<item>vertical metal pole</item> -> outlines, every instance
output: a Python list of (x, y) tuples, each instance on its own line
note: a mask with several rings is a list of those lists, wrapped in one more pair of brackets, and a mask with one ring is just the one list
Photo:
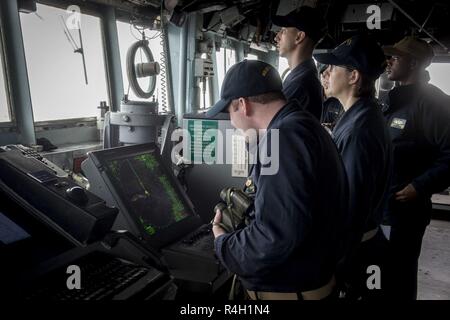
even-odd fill
[(214, 75), (211, 80), (212, 84), (212, 87), (211, 94), (213, 102), (218, 101), (220, 98), (220, 90), (218, 82), (218, 69), (216, 51), (216, 43), (215, 38), (216, 37), (212, 36), (213, 41), (212, 58), (214, 70)]
[[(124, 90), (120, 55), (115, 8), (108, 6), (104, 6), (104, 13), (102, 19), (102, 30), (104, 46), (104, 59), (107, 78), (109, 99), (110, 101), (110, 112), (116, 112), (120, 110), (121, 102), (124, 94)], [(111, 147), (119, 145), (119, 129), (117, 126), (109, 125), (109, 141), (104, 141), (104, 146), (109, 146)]]
[(88, 79), (86, 66), (86, 62), (84, 50), (83, 41), (80, 22), (79, 24), (78, 22), (78, 31), (80, 43), (80, 47), (79, 52), (81, 53), (82, 59), (83, 68), (84, 72), (85, 80), (85, 84), (88, 85)]
[(187, 79), (186, 75), (187, 65), (187, 45), (188, 27), (188, 23), (185, 23), (182, 27), (179, 42), (180, 53), (179, 58), (179, 71), (178, 92), (176, 112), (178, 124), (181, 125), (186, 108), (187, 98), (186, 100), (187, 95), (186, 88)]
[(185, 112), (190, 112), (194, 111), (199, 107), (198, 98), (198, 85), (197, 80), (194, 76), (194, 62), (196, 57), (196, 53), (197, 31), (198, 14), (190, 14), (188, 22), (188, 28), (186, 44), (187, 49), (186, 50), (186, 82), (188, 86), (186, 92), (186, 99)]
[(0, 0), (2, 26), (4, 38), (4, 47), (8, 88), (11, 99), (11, 107), (13, 111), (18, 132), (18, 142), (24, 144), (36, 144), (36, 139), (34, 129), (34, 122), (31, 97), (26, 64), (22, 33), (19, 14), (17, 0)]
[(124, 94), (124, 90), (120, 56), (119, 44), (116, 20), (115, 9), (109, 6), (105, 6), (102, 21), (104, 44), (104, 53), (109, 94), (111, 109), (111, 111), (116, 111), (120, 110), (121, 102)]
[(236, 44), (235, 49), (236, 47), (236, 63), (243, 61), (245, 59), (244, 48), (243, 43), (240, 41), (239, 40)]

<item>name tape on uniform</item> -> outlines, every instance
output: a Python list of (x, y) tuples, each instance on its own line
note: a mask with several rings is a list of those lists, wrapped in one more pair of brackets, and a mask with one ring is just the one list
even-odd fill
[(391, 127), (403, 130), (405, 127), (407, 121), (405, 120), (407, 119), (394, 118), (391, 123)]

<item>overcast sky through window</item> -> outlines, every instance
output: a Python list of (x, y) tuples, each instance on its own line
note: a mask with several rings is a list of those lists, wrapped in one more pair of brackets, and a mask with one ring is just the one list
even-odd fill
[(8, 109), (6, 92), (4, 75), (2, 65), (0, 60), (0, 122), (5, 122), (10, 120)]
[[(84, 74), (81, 55), (74, 51), (64, 32), (61, 19), (66, 20), (70, 15), (64, 10), (37, 3), (37, 14), (20, 13), (34, 116), (35, 121), (51, 120), (97, 116), (99, 112), (97, 108), (100, 102), (108, 100), (104, 65), (100, 18), (82, 14), (81, 23), (89, 84), (85, 84)], [(125, 61), (128, 48), (142, 36), (128, 23), (117, 22), (124, 86), (124, 93), (128, 92), (129, 85), (126, 73)], [(431, 78), (430, 82), (443, 90), (446, 94), (450, 94), (450, 63), (434, 63), (428, 67)], [(217, 73), (220, 87), (226, 70), (236, 62), (236, 53), (234, 49), (227, 49), (221, 48), (216, 54), (217, 62)], [(0, 73), (0, 122), (10, 121), (7, 103), (5, 81), (2, 67)], [(162, 45), (157, 31), (145, 30), (146, 36), (151, 38), (149, 45), (156, 61), (161, 62)], [(287, 60), (280, 57), (278, 69), (281, 75), (288, 67)], [(161, 102), (160, 75), (158, 77), (155, 95)], [(79, 45), (78, 30), (71, 30), (71, 35)], [(138, 52), (136, 62), (145, 62), (145, 58)], [(142, 85), (145, 89), (148, 79), (140, 79)], [(130, 99), (139, 100), (134, 94), (130, 89)], [(249, 54), (249, 60), (257, 57)]]
[[(101, 34), (100, 18), (81, 14), (81, 26), (88, 78), (88, 82), (86, 86), (81, 54), (75, 53), (64, 32), (61, 16), (65, 21), (70, 15), (64, 10), (44, 5), (37, 4), (37, 13), (20, 14), (30, 87), (34, 117), (34, 121), (42, 121), (97, 116), (99, 112), (97, 108), (101, 101), (108, 101), (105, 67), (103, 57), (103, 44)], [(72, 36), (79, 48), (80, 44), (78, 30), (70, 30)]]

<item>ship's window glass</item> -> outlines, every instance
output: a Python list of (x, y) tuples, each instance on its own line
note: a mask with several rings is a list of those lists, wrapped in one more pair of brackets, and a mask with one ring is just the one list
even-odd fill
[[(280, 75), (280, 77), (283, 77), (283, 81), (287, 75), (289, 71), (289, 67), (287, 59), (283, 57), (279, 57), (278, 71)], [(284, 74), (284, 78), (283, 76)]]
[[(164, 58), (163, 48), (161, 34), (159, 30), (144, 29), (137, 27), (130, 23), (126, 23), (118, 21), (117, 24), (122, 71), (124, 87), (124, 93), (128, 95), (128, 100), (139, 101), (153, 101), (153, 98), (159, 102), (159, 110), (164, 112), (163, 94), (165, 97), (166, 105), (167, 107), (167, 89), (165, 73), (165, 69), (163, 64)], [(146, 38), (149, 42), (149, 47), (152, 53), (154, 61), (157, 61), (160, 65), (160, 73), (156, 79), (156, 87), (152, 98), (146, 99), (137, 97), (130, 86), (127, 74), (126, 61), (128, 49), (136, 42), (142, 39), (142, 30), (144, 33)], [(138, 49), (135, 60), (135, 64), (148, 62), (146, 57), (142, 49)], [(143, 90), (147, 90), (149, 84), (150, 78), (146, 77), (147, 78), (138, 78), (138, 82)]]
[[(82, 11), (78, 14), (68, 10), (59, 9), (37, 3), (37, 13), (20, 13), (23, 36), (34, 116), (34, 121), (43, 121), (98, 116), (100, 101), (108, 101), (105, 66), (103, 53), (100, 18), (85, 14)], [(84, 70), (82, 55), (75, 50), (81, 47), (79, 33), (81, 31), (86, 68), (86, 74)], [(64, 25), (69, 26), (65, 30)], [(81, 29), (76, 28), (81, 25)]]
[[(4, 68), (3, 61), (2, 57), (0, 57), (0, 122), (9, 122), (11, 119), (8, 103), (6, 87), (5, 78)], [(0, 45), (0, 52), (2, 52), (1, 47), (1, 42)]]
[(236, 52), (234, 49), (224, 48), (220, 48), (220, 50), (216, 52), (217, 74), (218, 78), (219, 88), (221, 88), (224, 77), (229, 68), (236, 63)]
[[(211, 107), (211, 103), (210, 101), (211, 97), (210, 88), (211, 82), (211, 78), (207, 77), (208, 78), (202, 78), (200, 82), (200, 108), (202, 109)], [(201, 56), (202, 60), (208, 58), (207, 54), (203, 53)]]
[(442, 90), (444, 92), (449, 95), (450, 95), (450, 83), (449, 79), (450, 69), (450, 63), (432, 63), (427, 69), (429, 73), (430, 77), (430, 83), (436, 86)]

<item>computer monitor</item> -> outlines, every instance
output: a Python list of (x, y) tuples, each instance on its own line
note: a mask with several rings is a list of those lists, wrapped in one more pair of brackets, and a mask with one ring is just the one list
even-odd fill
[(27, 239), (31, 237), (28, 233), (15, 223), (7, 217), (0, 211), (0, 246), (13, 244), (22, 240)]
[[(88, 178), (91, 186), (91, 191), (95, 193), (100, 189), (108, 189), (111, 195), (97, 194), (101, 197), (104, 196), (106, 201), (113, 199), (120, 212), (122, 220), (126, 221), (127, 225), (121, 225), (117, 228), (125, 228), (143, 238), (157, 249), (176, 241), (184, 235), (196, 229), (201, 223), (201, 219), (196, 215), (190, 202), (172, 172), (163, 162), (158, 149), (155, 144), (151, 143), (96, 151), (89, 153), (88, 158), (82, 166), (83, 170)], [(100, 169), (100, 175), (94, 175), (93, 168)], [(106, 187), (100, 187), (104, 183)]]
[(0, 282), (2, 286), (6, 283), (21, 278), (24, 274), (28, 274), (31, 269), (49, 259), (59, 255), (75, 247), (73, 243), (62, 235), (50, 225), (48, 225), (36, 215), (33, 208), (27, 203), (12, 194), (10, 189), (0, 180)]

